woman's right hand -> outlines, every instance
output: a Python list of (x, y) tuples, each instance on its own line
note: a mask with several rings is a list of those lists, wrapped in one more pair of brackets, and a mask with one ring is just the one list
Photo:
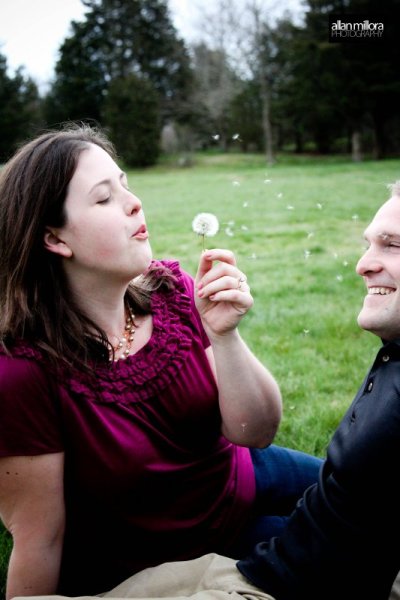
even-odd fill
[(235, 256), (231, 251), (223, 249), (213, 249), (203, 252), (200, 258), (198, 269), (195, 280), (196, 287), (195, 302), (208, 336), (223, 336), (233, 331), (243, 317), (253, 305), (253, 299), (250, 293), (250, 289), (245, 276), (237, 267)]

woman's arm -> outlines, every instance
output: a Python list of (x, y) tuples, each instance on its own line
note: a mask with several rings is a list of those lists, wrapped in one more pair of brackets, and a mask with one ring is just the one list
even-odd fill
[(273, 377), (255, 357), (236, 332), (235, 339), (227, 340), (220, 344), (214, 342), (207, 352), (211, 365), (214, 363), (215, 373), (219, 391), (219, 401), (222, 420), (222, 432), (225, 437), (234, 443), (239, 445), (262, 448), (267, 446), (273, 441), (281, 419), (281, 398), (279, 388)]
[(207, 352), (218, 383), (223, 434), (231, 441), (240, 445), (259, 447), (265, 447), (271, 443), (276, 433), (281, 418), (282, 406), (280, 391), (275, 379), (251, 352), (239, 335), (237, 327), (241, 319), (254, 304), (247, 281), (239, 281), (244, 275), (238, 270), (234, 256), (229, 250), (208, 250), (202, 254), (196, 279), (196, 304), (212, 346)]
[(21, 596), (45, 594), (55, 594), (58, 582), (64, 532), (65, 517), (63, 488), (64, 454), (60, 453), (30, 456), (0, 458), (0, 516), (5, 526), (13, 536), (13, 546), (8, 569), (6, 599), (9, 600), (15, 596)]

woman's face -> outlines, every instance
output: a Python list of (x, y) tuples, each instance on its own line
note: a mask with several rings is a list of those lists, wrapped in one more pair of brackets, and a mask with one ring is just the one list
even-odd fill
[(99, 146), (91, 144), (88, 149), (83, 150), (80, 155), (76, 170), (70, 182), (65, 203), (66, 223), (62, 228), (48, 228), (45, 238), (46, 249), (64, 256), (65, 267), (70, 277), (88, 274), (92, 277), (97, 275), (106, 276), (109, 283), (114, 277), (119, 281), (129, 281), (146, 270), (151, 262), (152, 256), (145, 220), (140, 200), (129, 190), (126, 176), (110, 156)]

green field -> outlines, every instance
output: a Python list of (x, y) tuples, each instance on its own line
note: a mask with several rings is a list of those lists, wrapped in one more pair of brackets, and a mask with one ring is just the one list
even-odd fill
[(387, 184), (400, 178), (400, 160), (370, 161), (354, 164), (342, 158), (283, 157), (272, 167), (267, 167), (262, 156), (233, 154), (223, 155), (194, 155), (192, 167), (178, 168), (170, 161), (145, 171), (129, 171), (129, 184), (143, 202), (155, 258), (176, 258), (185, 269), (194, 274), (202, 246), (201, 240), (191, 229), (192, 220), (198, 212), (212, 212), (219, 218), (221, 229), (216, 236), (207, 240), (207, 246), (230, 248), (236, 255), (238, 264), (247, 275), (255, 301), (254, 307), (241, 324), (241, 334), (251, 348), (276, 377), (281, 387), (284, 401), (284, 415), (276, 442), (323, 456), (328, 441), (340, 418), (355, 394), (380, 344), (379, 338), (358, 329), (356, 318), (366, 292), (361, 278), (355, 274), (355, 265), (364, 248), (363, 231), (381, 203), (388, 198)]
[(193, 168), (172, 169), (166, 165), (149, 171), (131, 172), (129, 178), (131, 187), (143, 201), (155, 257), (177, 258), (190, 273), (195, 273), (202, 240), (191, 229), (192, 218), (199, 212), (213, 212), (221, 223), (220, 232), (213, 238), (206, 239), (208, 246), (225, 247), (235, 252), (239, 266), (247, 275), (255, 301), (253, 309), (243, 321), (240, 328), (244, 339), (265, 365), (269, 367), (280, 383), (284, 401), (284, 416), (276, 442), (320, 455), (324, 453), (328, 441), (341, 416), (355, 394), (380, 343), (376, 337), (359, 329), (356, 320), (364, 295), (364, 282), (355, 272), (355, 266), (365, 247), (363, 232), (379, 205), (389, 197), (387, 185), (400, 177), (400, 160), (371, 161), (355, 164), (336, 157), (321, 159), (313, 157), (283, 158), (273, 167), (266, 167), (262, 156), (234, 155), (197, 156)]

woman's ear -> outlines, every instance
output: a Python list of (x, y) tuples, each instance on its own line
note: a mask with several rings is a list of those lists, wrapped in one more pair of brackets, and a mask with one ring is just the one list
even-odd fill
[(44, 234), (44, 247), (49, 251), (59, 255), (65, 258), (70, 258), (72, 255), (72, 251), (65, 242), (58, 237), (58, 233), (56, 229), (49, 228), (47, 227)]

